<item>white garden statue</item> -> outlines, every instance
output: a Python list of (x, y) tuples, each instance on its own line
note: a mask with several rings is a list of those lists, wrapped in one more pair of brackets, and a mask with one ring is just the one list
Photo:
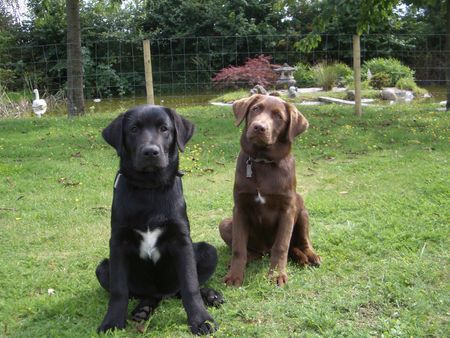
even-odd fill
[(44, 99), (40, 99), (38, 90), (36, 89), (33, 90), (33, 91), (35, 95), (35, 99), (34, 99), (32, 104), (32, 108), (34, 112), (39, 118), (46, 112), (47, 108), (47, 104), (45, 100)]

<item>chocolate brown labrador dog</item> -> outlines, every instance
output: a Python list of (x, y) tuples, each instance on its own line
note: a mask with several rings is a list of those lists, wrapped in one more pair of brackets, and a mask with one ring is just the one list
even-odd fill
[(248, 261), (259, 257), (270, 252), (270, 265), (269, 276), (281, 287), (287, 282), (286, 268), (288, 255), (295, 261), (302, 265), (319, 266), (322, 259), (314, 252), (309, 235), (308, 213), (302, 198), (296, 191), (295, 161), (291, 151), (293, 139), (308, 128), (308, 121), (294, 106), (277, 97), (265, 95), (254, 95), (234, 102), (233, 107), (237, 127), (245, 120), (245, 126), (240, 140), (241, 150), (237, 160), (234, 189), (234, 202), (233, 217), (222, 221), (219, 226), (220, 234), (225, 243), (232, 248), (232, 257), (229, 271), (225, 278), (225, 283), (229, 286), (240, 286), (243, 282), (245, 266)]

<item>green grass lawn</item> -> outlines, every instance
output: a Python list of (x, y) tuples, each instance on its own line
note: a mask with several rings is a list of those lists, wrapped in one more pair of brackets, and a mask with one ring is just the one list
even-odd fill
[[(181, 166), (185, 170), (184, 187), (194, 241), (208, 241), (218, 248), (220, 259), (216, 273), (208, 284), (223, 292), (226, 302), (221, 308), (210, 310), (220, 327), (216, 337), (248, 337), (383, 336), (394, 337), (449, 336), (449, 173), (449, 115), (430, 105), (367, 108), (362, 118), (353, 117), (352, 107), (329, 106), (301, 108), (312, 127), (295, 142), (299, 190), (305, 198), (310, 214), (312, 240), (324, 263), (319, 269), (300, 268), (291, 262), (288, 267), (289, 283), (285, 288), (277, 288), (266, 279), (268, 258), (249, 264), (243, 288), (226, 288), (222, 282), (231, 255), (218, 235), (218, 222), (231, 214), (234, 162), (239, 149), (239, 130), (234, 126), (230, 107), (196, 107), (180, 109), (179, 112), (196, 123), (197, 131), (182, 157)], [(116, 114), (96, 114), (73, 120), (47, 116), (41, 119), (0, 120), (0, 337), (92, 337), (106, 310), (108, 297), (97, 283), (94, 272), (98, 261), (107, 255), (113, 179), (118, 165), (115, 151), (101, 139), (100, 132)], [(180, 299), (164, 300), (149, 321), (143, 326), (130, 323), (126, 330), (113, 333), (115, 337), (149, 336), (158, 337), (190, 336)]]

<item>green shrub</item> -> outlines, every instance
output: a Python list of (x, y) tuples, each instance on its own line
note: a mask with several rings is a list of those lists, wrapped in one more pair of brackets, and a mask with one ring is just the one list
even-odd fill
[(390, 85), (391, 81), (389, 74), (383, 72), (379, 72), (374, 74), (369, 81), (370, 85), (374, 88), (377, 89), (381, 89)]
[(13, 71), (10, 69), (8, 69), (0, 68), (0, 84), (4, 87), (6, 88), (7, 87), (12, 83), (13, 83), (15, 79), (15, 75)]
[(84, 68), (84, 93), (87, 98), (95, 97), (112, 97), (129, 95), (134, 94), (134, 88), (133, 83), (140, 83), (144, 81), (143, 76), (137, 72), (130, 72), (126, 74), (121, 74), (115, 62), (104, 62), (97, 61), (91, 57), (90, 51), (86, 48), (82, 48), (82, 52)]
[(336, 63), (332, 66), (334, 66), (336, 71), (337, 77), (337, 82), (336, 84), (341, 87), (345, 87), (346, 86), (352, 81), (353, 81), (353, 70), (347, 65), (343, 63)]
[[(368, 90), (372, 89), (372, 88), (368, 80), (363, 80), (365, 81), (361, 81), (361, 89), (364, 90)], [(346, 87), (348, 88), (346, 89), (350, 89), (354, 90), (355, 88), (354, 84), (354, 80), (355, 79), (351, 78), (348, 83)]]
[(396, 88), (408, 90), (415, 90), (413, 89), (417, 87), (417, 85), (415, 82), (412, 78), (400, 78), (396, 83)]
[(338, 77), (335, 65), (328, 65), (325, 63), (319, 63), (313, 67), (313, 71), (316, 85), (320, 87), (325, 91), (331, 90), (336, 83), (338, 78)]
[(311, 87), (315, 86), (315, 82), (314, 73), (310, 66), (308, 64), (302, 63), (298, 63), (295, 67), (296, 69), (293, 74), (294, 77), (296, 81), (296, 86), (301, 87)]
[(391, 80), (388, 86), (395, 86), (398, 80), (402, 78), (414, 78), (414, 71), (407, 66), (402, 64), (400, 61), (394, 58), (374, 58), (365, 62), (362, 68), (362, 75), (366, 78), (369, 69), (373, 76), (378, 73), (385, 73), (389, 75)]
[(427, 93), (427, 90), (418, 86), (415, 82), (413, 78), (400, 78), (396, 83), (395, 87), (400, 89), (407, 90), (411, 90), (417, 96), (422, 95), (422, 96)]

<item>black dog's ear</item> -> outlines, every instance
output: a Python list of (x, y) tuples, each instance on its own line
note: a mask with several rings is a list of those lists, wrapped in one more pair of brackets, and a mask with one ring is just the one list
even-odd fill
[(247, 98), (240, 99), (235, 101), (232, 106), (234, 115), (235, 115), (235, 126), (239, 126), (247, 115), (250, 108), (252, 106), (263, 98), (264, 97), (260, 94), (255, 94)]
[(106, 142), (116, 149), (118, 155), (121, 156), (123, 149), (123, 132), (122, 128), (123, 124), (124, 112), (115, 119), (102, 131), (102, 135)]
[(195, 125), (186, 119), (179, 115), (174, 109), (166, 108), (168, 112), (172, 115), (175, 127), (176, 135), (176, 140), (179, 150), (183, 152), (187, 143), (193, 135), (195, 130)]

